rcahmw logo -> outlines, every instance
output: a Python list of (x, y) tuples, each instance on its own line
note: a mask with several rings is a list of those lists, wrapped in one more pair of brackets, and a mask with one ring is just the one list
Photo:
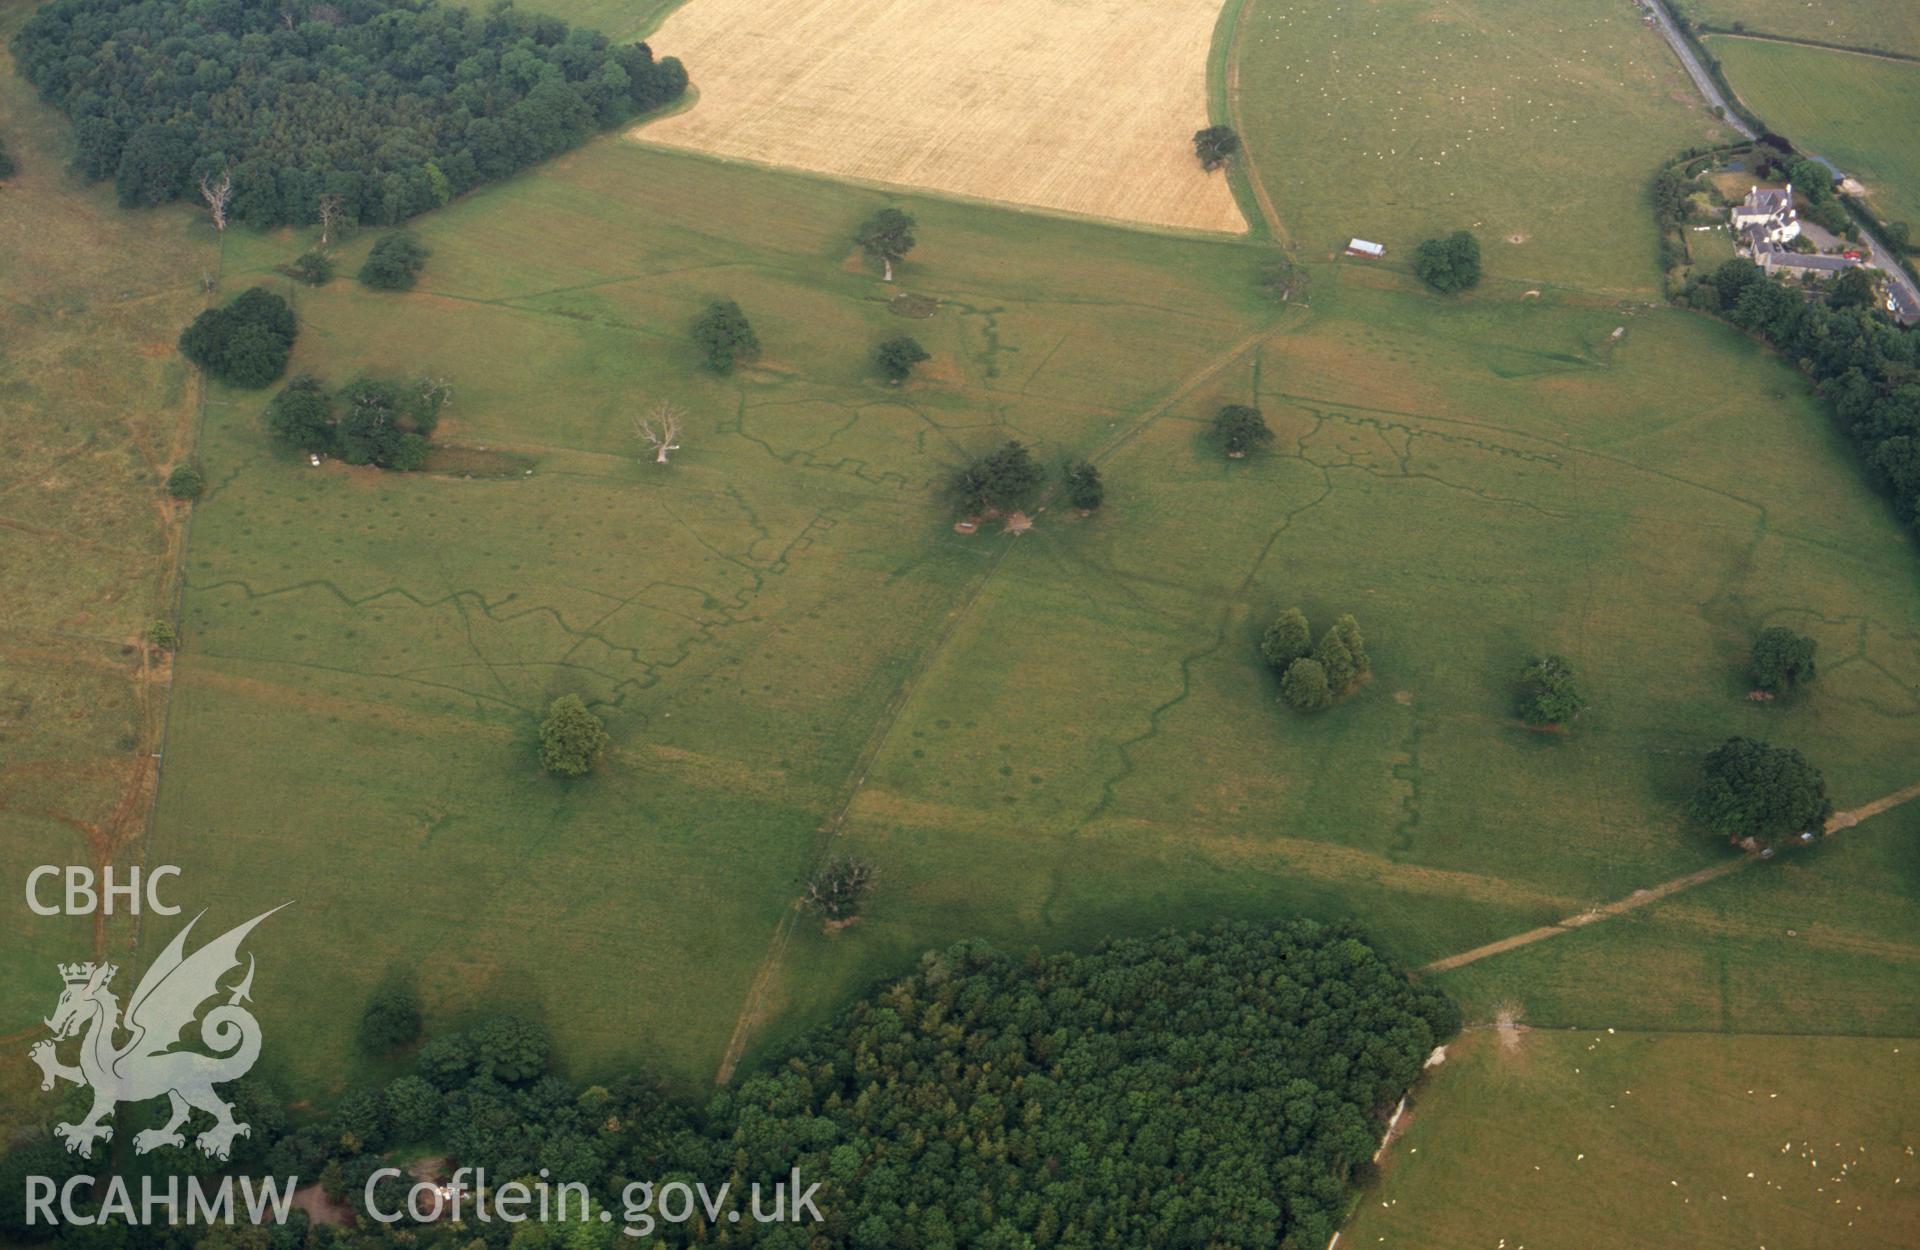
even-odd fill
[[(250, 1135), (250, 1125), (234, 1121), (232, 1105), (220, 1097), (214, 1086), (245, 1076), (259, 1056), (259, 1021), (241, 1004), (249, 1000), (254, 971), (251, 955), (240, 982), (224, 990), (219, 981), (239, 966), (240, 942), (277, 907), (186, 953), (186, 940), (200, 916), (189, 922), (150, 966), (128, 1000), (124, 1021), (110, 985), (117, 970), (113, 964), (91, 962), (59, 966), (65, 987), (47, 1024), (54, 1036), (36, 1043), (28, 1053), (43, 1072), (43, 1091), (61, 1080), (92, 1088), (92, 1110), (79, 1124), (60, 1122), (53, 1130), (71, 1152), (90, 1159), (97, 1142), (111, 1140), (114, 1128), (106, 1122), (119, 1103), (147, 1101), (165, 1095), (171, 1104), (166, 1124), (134, 1134), (135, 1153), (144, 1154), (160, 1146), (185, 1147), (180, 1129), (194, 1109), (213, 1116), (214, 1124), (195, 1138), (195, 1145), (212, 1159), (227, 1161), (235, 1138)], [(199, 1039), (212, 1054), (172, 1050), (199, 1015), (202, 1004), (224, 993), (227, 998), (200, 1018)], [(76, 1065), (63, 1064), (56, 1051), (60, 1043), (81, 1034)], [(129, 1036), (123, 1045), (114, 1040), (121, 1031)]]

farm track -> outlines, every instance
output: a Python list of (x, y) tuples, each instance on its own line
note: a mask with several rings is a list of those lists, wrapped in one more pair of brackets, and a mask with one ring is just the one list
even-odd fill
[[(1736, 860), (1725, 861), (1635, 892), (1625, 897), (1543, 926), (1431, 962), (1420, 970), (1427, 973), (1443, 973), (1634, 911), (1683, 892), (1729, 876), (1760, 860), (1758, 855), (1748, 855)], [(1825, 833), (1833, 834), (1920, 797), (1920, 782), (1848, 811), (1837, 813), (1826, 822)]]
[(1226, 74), (1225, 91), (1229, 124), (1237, 135), (1244, 136), (1239, 152), (1243, 174), (1252, 190), (1265, 225), (1274, 240), (1290, 250), (1292, 241), (1262, 180), (1250, 146), (1244, 142), (1246, 130), (1240, 104), (1240, 60), (1238, 56), (1238, 46), (1246, 25), (1247, 16), (1258, 0), (1244, 0), (1236, 15), (1226, 55)]

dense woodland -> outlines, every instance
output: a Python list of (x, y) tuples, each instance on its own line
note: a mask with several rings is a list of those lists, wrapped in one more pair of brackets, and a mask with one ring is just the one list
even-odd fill
[(124, 205), (150, 205), (197, 195), (201, 177), (232, 170), (231, 218), (252, 225), (316, 222), (325, 203), (343, 221), (392, 224), (445, 203), (454, 196), (577, 145), (595, 131), (680, 97), (687, 75), (673, 57), (656, 62), (646, 44), (613, 45), (596, 32), (499, 6), (482, 16), (427, 0), (52, 0), (27, 21), (12, 45), (20, 70), (75, 123), (78, 170), (91, 179), (113, 178)]
[[(256, 1126), (231, 1163), (235, 1172), (318, 1178), (357, 1207), (368, 1176), (394, 1161), (442, 1153), (501, 1179), (538, 1173), (584, 1182), (616, 1215), (628, 1181), (679, 1178), (744, 1187), (800, 1175), (818, 1183), (819, 1225), (720, 1223), (657, 1230), (664, 1243), (912, 1250), (1035, 1247), (1276, 1247), (1321, 1250), (1342, 1216), (1350, 1176), (1375, 1150), (1384, 1114), (1413, 1081), (1431, 1048), (1457, 1031), (1458, 1012), (1438, 991), (1413, 985), (1349, 929), (1298, 922), (1272, 929), (1244, 925), (1112, 942), (1092, 954), (1008, 955), (974, 942), (924, 956), (914, 974), (882, 988), (764, 1071), (720, 1092), (704, 1110), (671, 1101), (643, 1078), (581, 1088), (550, 1072), (548, 1039), (538, 1027), (509, 1016), (417, 1049), (411, 1074), (340, 1099), (331, 1114), (295, 1127), (260, 1083), (236, 1082), (237, 1114)], [(268, 1247), (390, 1245), (590, 1249), (628, 1244), (616, 1223), (511, 1227), (497, 1222), (394, 1227), (239, 1229), (223, 1245)], [(46, 1136), (0, 1162), (0, 1224), (17, 1233), (22, 1171), (63, 1176), (83, 1166)], [(418, 1021), (386, 991), (375, 996), (362, 1044), (383, 1047), (408, 1040)], [(101, 1236), (70, 1229), (75, 1244), (189, 1247), (197, 1229)], [(203, 1160), (166, 1150), (169, 1165), (206, 1170)]]

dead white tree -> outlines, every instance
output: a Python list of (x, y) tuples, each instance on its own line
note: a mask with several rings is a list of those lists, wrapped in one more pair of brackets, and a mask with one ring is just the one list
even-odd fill
[(217, 230), (224, 231), (227, 223), (227, 207), (232, 195), (232, 178), (230, 168), (223, 170), (217, 182), (210, 173), (202, 176), (199, 182), (200, 193), (208, 206)]
[(655, 449), (655, 464), (668, 464), (669, 453), (680, 448), (678, 441), (683, 414), (667, 401), (662, 401), (651, 413), (644, 417), (636, 416), (634, 422), (637, 435)]
[(343, 207), (342, 197), (337, 194), (321, 194), (317, 202), (317, 213), (322, 229), (320, 244), (323, 248), (329, 243), (331, 232), (340, 219)]

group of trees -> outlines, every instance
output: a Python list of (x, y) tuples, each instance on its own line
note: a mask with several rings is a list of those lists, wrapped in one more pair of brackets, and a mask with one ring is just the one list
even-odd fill
[(1309, 712), (1323, 710), (1353, 692), (1370, 673), (1370, 660), (1355, 617), (1343, 614), (1315, 643), (1307, 616), (1299, 608), (1287, 608), (1266, 628), (1259, 649), (1268, 667), (1278, 676), (1282, 699), (1296, 711)]
[(441, 408), (449, 401), (450, 389), (444, 381), (426, 377), (410, 384), (372, 377), (357, 379), (330, 395), (321, 381), (309, 374), (294, 378), (268, 405), (265, 418), (268, 429), (279, 442), (293, 451), (335, 456), (347, 463), (408, 472), (423, 467)]
[[(800, 1172), (823, 1222), (660, 1225), (651, 1244), (850, 1248), (1080, 1246), (1223, 1246), (1321, 1250), (1343, 1215), (1350, 1182), (1375, 1149), (1385, 1116), (1417, 1076), (1428, 1053), (1459, 1030), (1459, 1012), (1438, 990), (1413, 984), (1348, 927), (1296, 922), (1273, 928), (1239, 925), (1111, 942), (1088, 954), (1001, 953), (975, 941), (925, 955), (912, 973), (880, 988), (770, 1064), (694, 1106), (671, 1100), (645, 1075), (583, 1085), (556, 1074), (547, 1030), (527, 1019), (507, 1015), (418, 1044), (405, 1074), (346, 1093), (326, 1112), (293, 1118), (257, 1075), (224, 1088), (253, 1132), (235, 1142), (235, 1172), (318, 1180), (327, 1194), (356, 1208), (373, 1172), (428, 1155), (485, 1170), (494, 1186), (516, 1177), (586, 1185), (594, 1206), (613, 1209), (628, 1182), (683, 1178), (740, 1195)], [(517, 1250), (607, 1250), (634, 1243), (615, 1221), (316, 1226), (298, 1211), (288, 1226), (218, 1230), (158, 1223), (81, 1239), (117, 1250), (287, 1250), (404, 1246), (425, 1250), (512, 1246)], [(86, 1165), (43, 1133), (0, 1160), (0, 1237), (44, 1241), (54, 1230), (24, 1224), (24, 1174), (65, 1179)], [(368, 1047), (383, 1058), (414, 1046), (409, 1005), (383, 990), (366, 1014), (380, 1024)], [(160, 1148), (138, 1166), (207, 1173), (212, 1166), (192, 1149)], [(392, 1178), (375, 1195), (381, 1208), (400, 1210), (410, 1178)], [(77, 1119), (91, 1092), (75, 1087), (55, 1114)]]
[(18, 166), (7, 145), (4, 136), (0, 136), (0, 180), (4, 180), (13, 176), (18, 171)]
[[(1045, 484), (1048, 474), (1021, 442), (1013, 439), (955, 469), (948, 480), (948, 493), (962, 515), (973, 516), (1020, 511), (1034, 502)], [(1074, 460), (1061, 466), (1061, 478), (1070, 504), (1085, 513), (1098, 509), (1104, 501), (1104, 484), (1097, 466), (1086, 460)]]
[(256, 388), (267, 386), (284, 373), (297, 332), (297, 320), (284, 298), (254, 286), (223, 306), (204, 311), (182, 332), (177, 346), (186, 358), (220, 380), (237, 387)]
[(576, 146), (592, 133), (680, 97), (688, 83), (684, 69), (673, 57), (656, 62), (645, 43), (614, 45), (597, 32), (497, 5), (482, 12), (425, 0), (284, 0), (280, 3), (155, 3), (150, 0), (52, 0), (26, 21), (12, 45), (21, 71), (75, 123), (77, 170), (90, 179), (114, 178), (123, 205), (144, 207), (191, 195), (210, 176), (223, 180), (224, 213), (248, 225), (309, 224), (328, 213), (342, 221), (391, 224), (445, 203), (454, 196)]
[(1459, 230), (1443, 238), (1428, 239), (1417, 246), (1414, 258), (1415, 273), (1432, 289), (1443, 294), (1457, 293), (1476, 286), (1481, 278), (1481, 250), (1477, 237), (1467, 230)]
[(1855, 284), (1833, 283), (1823, 296), (1767, 278), (1753, 263), (1734, 257), (1707, 275), (1692, 277), (1676, 298), (1689, 306), (1716, 314), (1743, 329), (1761, 336), (1814, 381), (1875, 479), (1892, 497), (1900, 517), (1910, 524), (1920, 523), (1920, 382), (1920, 336), (1877, 312), (1857, 287), (1868, 280), (1860, 269), (1846, 272)]
[(1518, 714), (1525, 724), (1536, 727), (1562, 726), (1572, 721), (1584, 706), (1584, 700), (1575, 683), (1573, 665), (1562, 656), (1548, 655), (1535, 658), (1524, 667), (1519, 677)]

